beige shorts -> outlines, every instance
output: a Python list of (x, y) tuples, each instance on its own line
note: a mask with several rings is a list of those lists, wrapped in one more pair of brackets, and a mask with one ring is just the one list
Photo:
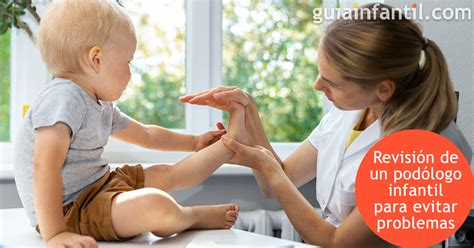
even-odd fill
[[(142, 188), (144, 187), (144, 171), (141, 165), (130, 166), (125, 164), (124, 166), (117, 168), (111, 172), (107, 172), (104, 176), (84, 190), (73, 202), (63, 207), (63, 211), (66, 224), (67, 231), (90, 236), (97, 240), (108, 241), (121, 241), (130, 239), (131, 238), (123, 239), (119, 238), (113, 229), (111, 217), (111, 206), (113, 198), (120, 193)], [(36, 230), (39, 231), (38, 225)]]

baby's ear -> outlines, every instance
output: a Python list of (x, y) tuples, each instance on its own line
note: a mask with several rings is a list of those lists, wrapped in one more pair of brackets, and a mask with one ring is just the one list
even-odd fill
[(95, 72), (98, 73), (100, 72), (100, 68), (102, 57), (102, 51), (101, 47), (97, 46), (94, 46), (89, 50), (87, 63), (88, 63)]

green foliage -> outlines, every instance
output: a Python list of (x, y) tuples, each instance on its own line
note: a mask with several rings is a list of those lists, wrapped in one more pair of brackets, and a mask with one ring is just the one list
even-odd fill
[(9, 107), (10, 109), (10, 31), (5, 32), (7, 33), (0, 35), (0, 141), (8, 141), (10, 138)]
[(120, 110), (143, 123), (152, 124), (157, 124), (165, 127), (176, 128), (184, 128), (185, 124), (184, 111), (184, 104), (180, 104), (178, 101), (179, 96), (184, 95), (185, 91), (184, 88), (177, 87), (182, 80), (164, 72), (158, 77), (154, 77), (146, 73), (141, 73), (141, 79), (144, 83), (136, 83), (132, 85), (134, 93), (122, 101), (117, 104)]
[(28, 24), (22, 21), (21, 17), (28, 11), (38, 24), (40, 23), (41, 19), (36, 10), (36, 7), (32, 5), (32, 0), (0, 0), (0, 35), (6, 33), (11, 27), (15, 27), (19, 29), (23, 29), (29, 36), (34, 42), (35, 40), (32, 31)]
[(10, 137), (10, 57), (10, 29), (14, 27), (25, 30), (32, 40), (34, 40), (32, 31), (26, 23), (20, 20), (20, 17), (24, 15), (28, 11), (39, 24), (40, 18), (36, 12), (36, 8), (32, 4), (31, 0), (0, 0), (0, 77), (0, 141), (9, 141)]
[(15, 21), (21, 16), (25, 14), (25, 10), (24, 12), (25, 6), (22, 0), (20, 3), (16, 3), (16, 1), (8, 0), (0, 0), (0, 35), (6, 33), (8, 29), (14, 25), (18, 28), (19, 28), (16, 23)]
[(264, 127), (270, 140), (276, 142), (300, 142), (306, 138), (322, 117), (322, 96), (314, 91), (312, 85), (319, 73), (316, 66), (317, 45), (322, 32), (322, 27), (312, 23), (312, 8), (323, 6), (321, 0), (267, 0), (263, 1), (257, 0), (242, 1), (238, 0), (224, 0), (224, 21), (223, 25), (224, 39), (223, 57), (224, 61), (224, 85), (237, 85), (252, 94), (257, 103)]

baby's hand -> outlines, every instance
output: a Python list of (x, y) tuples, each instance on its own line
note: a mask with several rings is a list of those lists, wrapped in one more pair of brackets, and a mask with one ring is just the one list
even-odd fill
[(46, 242), (47, 247), (55, 248), (58, 247), (75, 247), (94, 248), (99, 247), (97, 243), (92, 237), (80, 235), (75, 233), (66, 232), (62, 232), (62, 233), (57, 234), (49, 240)]
[(229, 123), (228, 132), (229, 136), (240, 142), (244, 144), (250, 144), (250, 139), (245, 128), (245, 107), (239, 103), (235, 102), (231, 102), (229, 105)]
[(209, 131), (201, 135), (197, 136), (196, 135), (196, 140), (194, 148), (195, 153), (196, 152), (207, 147), (207, 146), (211, 145), (220, 139), (220, 137), (226, 133), (226, 130), (224, 129), (220, 129), (222, 130), (214, 131)]

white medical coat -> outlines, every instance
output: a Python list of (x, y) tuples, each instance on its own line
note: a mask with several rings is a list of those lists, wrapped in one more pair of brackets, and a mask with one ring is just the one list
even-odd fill
[[(358, 169), (363, 158), (368, 151), (375, 143), (381, 139), (383, 135), (379, 119), (377, 120), (368, 127), (346, 148), (348, 137), (355, 124), (356, 124), (364, 110), (350, 111), (344, 111), (333, 107), (322, 119), (320, 123), (313, 131), (308, 138), (310, 142), (318, 151), (316, 185), (316, 196), (321, 208), (322, 216), (326, 221), (337, 227), (352, 211), (356, 205), (355, 190), (355, 180)], [(441, 134), (452, 141), (463, 153), (468, 161), (470, 162), (472, 155), (472, 150), (459, 129), (453, 122)]]

